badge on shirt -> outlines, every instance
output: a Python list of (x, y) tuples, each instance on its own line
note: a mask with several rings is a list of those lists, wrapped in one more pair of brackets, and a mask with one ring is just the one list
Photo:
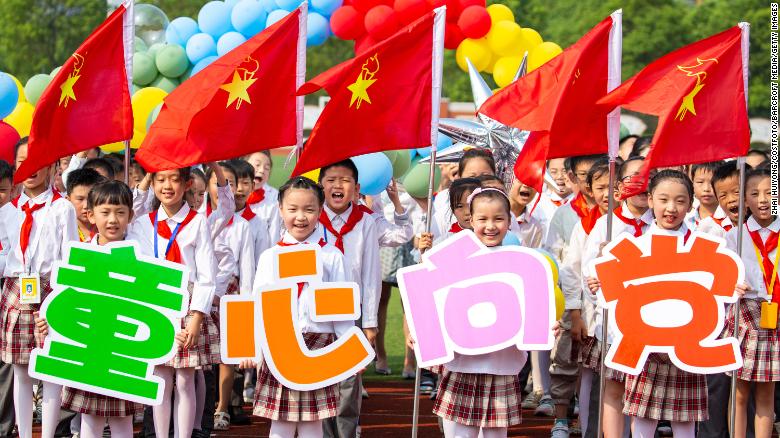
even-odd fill
[(761, 303), (761, 307), (760, 328), (767, 329), (777, 329), (778, 309), (778, 304), (775, 302), (771, 302), (765, 301)]
[(20, 304), (41, 304), (40, 289), (40, 276), (37, 274), (31, 274), (29, 275), (23, 275), (19, 277), (20, 281)]

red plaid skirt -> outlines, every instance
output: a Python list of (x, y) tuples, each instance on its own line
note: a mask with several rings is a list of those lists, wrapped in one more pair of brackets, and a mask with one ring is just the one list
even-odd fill
[(623, 414), (655, 420), (664, 420), (681, 422), (696, 421), (703, 421), (708, 419), (708, 400), (706, 380), (704, 375), (691, 373), (681, 370), (673, 365), (665, 354), (651, 353), (642, 371), (638, 376), (627, 375)]
[(62, 408), (68, 410), (79, 413), (105, 417), (123, 417), (130, 416), (143, 411), (143, 405), (124, 400), (93, 393), (64, 386), (62, 396)]
[[(264, 361), (258, 371), (254, 402), (253, 415), (273, 420), (290, 421), (298, 422), (303, 421), (314, 421), (337, 416), (339, 400), (338, 384), (311, 391), (299, 391), (284, 387), (272, 374)], [(303, 337), (306, 345), (310, 350), (316, 350), (331, 344), (334, 340), (334, 335), (329, 333), (304, 333)]]
[(434, 406), (433, 413), (447, 420), (468, 426), (491, 427), (507, 427), (521, 423), (521, 389), (518, 376), (514, 375), (509, 376), (501, 375), (462, 373), (449, 371), (442, 374)]
[[(780, 342), (777, 329), (763, 329), (759, 327), (761, 312), (761, 300), (755, 299), (741, 299), (740, 306), (739, 333), (738, 338), (743, 359), (743, 367), (737, 371), (737, 377), (742, 380), (760, 382), (767, 382), (780, 381)], [(734, 321), (735, 305), (730, 305), (727, 312), (727, 318), (723, 333), (727, 336), (732, 336), (734, 331)]]
[[(40, 304), (20, 304), (19, 277), (6, 278), (0, 300), (0, 324), (2, 324), (2, 336), (0, 340), (0, 361), (11, 364), (22, 365), (29, 364), (30, 352), (37, 347), (43, 347), (43, 338), (37, 337), (33, 313), (40, 309)], [(40, 276), (41, 302), (43, 302), (52, 290), (49, 283), (49, 277)]]
[[(581, 344), (579, 355), (579, 361), (582, 366), (595, 372), (600, 374), (601, 368), (601, 342), (595, 337), (586, 337)], [(620, 383), (625, 383), (625, 373), (606, 367), (605, 370), (605, 377), (610, 380)]]
[[(215, 364), (220, 362), (220, 343), (219, 332), (217, 327), (212, 319), (210, 314), (205, 314), (201, 325), (198, 343), (186, 350), (179, 347), (175, 356), (164, 365), (176, 368), (195, 368)], [(182, 319), (180, 328), (184, 329), (192, 318), (189, 314)], [(191, 304), (193, 284), (189, 284), (190, 302)]]

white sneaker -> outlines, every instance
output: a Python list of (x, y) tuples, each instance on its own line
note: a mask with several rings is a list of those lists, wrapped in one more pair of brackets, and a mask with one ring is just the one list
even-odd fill
[(551, 431), (551, 438), (569, 438), (569, 430), (568, 426), (558, 423), (556, 423), (553, 427)]
[(555, 406), (550, 396), (543, 396), (540, 400), (534, 412), (534, 415), (539, 416), (545, 416), (550, 417), (554, 416), (554, 410)]

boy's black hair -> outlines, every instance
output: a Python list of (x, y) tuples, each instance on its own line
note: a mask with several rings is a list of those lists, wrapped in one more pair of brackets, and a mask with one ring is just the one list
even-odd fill
[(756, 166), (758, 167), (746, 171), (745, 181), (747, 185), (747, 183), (750, 179), (759, 177), (762, 178), (766, 177), (771, 178), (771, 170), (767, 167)]
[(114, 167), (109, 160), (102, 158), (94, 158), (89, 160), (84, 164), (83, 168), (88, 169), (99, 169), (104, 171), (107, 175), (107, 179), (114, 179), (116, 174)]
[(694, 164), (692, 165), (690, 173), (691, 179), (695, 178), (697, 172), (700, 171), (710, 172), (714, 173), (718, 167), (719, 167), (724, 163), (721, 161), (713, 161), (709, 162)]
[(113, 153), (102, 156), (102, 158), (111, 164), (114, 170), (114, 175), (123, 175), (125, 169), (124, 162), (124, 155), (117, 153)]
[(20, 138), (17, 142), (14, 147), (14, 157), (15, 161), (17, 156), (18, 150), (21, 146), (27, 144), (29, 141), (29, 136), (25, 136)]
[(358, 182), (358, 178), (359, 176), (357, 167), (351, 159), (347, 159), (338, 162), (327, 165), (321, 168), (319, 175), (319, 182), (321, 183), (325, 175), (329, 169), (337, 167), (342, 167), (346, 168), (352, 172), (354, 177), (355, 182)]
[(460, 178), (454, 180), (449, 187), (449, 199), (450, 211), (455, 211), (456, 206), (463, 194), (463, 193), (472, 191), (480, 186), (481, 183), (479, 179), (475, 178)]
[[(229, 172), (235, 177), (237, 177), (237, 173), (235, 169), (231, 163), (227, 161), (222, 161), (217, 164), (225, 171)], [(205, 179), (207, 188), (210, 180), (214, 173), (214, 170), (210, 167), (208, 167), (205, 174)]]
[[(593, 181), (599, 178), (605, 174), (609, 174), (609, 162), (607, 158), (600, 158), (593, 163), (589, 170), (587, 175), (586, 182), (589, 187), (592, 187)], [(620, 169), (616, 169), (616, 173), (620, 174)]]
[(494, 174), (496, 173), (495, 159), (491, 151), (485, 148), (472, 148), (465, 151), (458, 162), (458, 176), (462, 175), (468, 161), (472, 159), (482, 159), (488, 164)]
[(191, 178), (199, 178), (203, 181), (206, 186), (208, 185), (208, 181), (203, 171), (198, 168), (192, 168), (191, 171)]
[(692, 181), (685, 173), (678, 170), (668, 169), (664, 169), (655, 174), (650, 180), (647, 192), (652, 194), (657, 186), (662, 182), (668, 180), (675, 180), (684, 185), (692, 203), (694, 194), (693, 185)]
[(66, 188), (66, 193), (70, 196), (76, 187), (83, 186), (91, 188), (100, 183), (106, 181), (106, 178), (92, 168), (83, 168), (72, 171), (68, 176)]
[(484, 186), (485, 181), (486, 182), (493, 181), (498, 181), (505, 190), (505, 186), (504, 182), (502, 179), (495, 175), (480, 175), (475, 178), (479, 180), (481, 186), (485, 187)]
[(320, 207), (325, 203), (325, 198), (323, 188), (312, 180), (306, 177), (298, 176), (290, 179), (279, 188), (278, 202), (281, 205), (287, 191), (294, 189), (302, 189), (315, 191)]
[(638, 137), (633, 146), (629, 156), (641, 156), (643, 151), (651, 147), (651, 139), (647, 137)]
[(7, 179), (13, 180), (14, 170), (12, 164), (0, 159), (0, 181)]
[(253, 181), (255, 172), (254, 167), (246, 161), (242, 159), (236, 159), (229, 162), (233, 168), (237, 179), (247, 178)]
[(130, 164), (131, 169), (133, 169), (136, 171), (142, 173), (140, 174), (144, 176), (148, 173), (147, 172), (137, 161), (133, 160), (132, 160)]
[(627, 168), (626, 164), (636, 161), (643, 161), (646, 159), (641, 156), (634, 156), (624, 160), (620, 160), (619, 164), (617, 167), (616, 171), (619, 181), (626, 177), (625, 173)]
[(768, 161), (770, 158), (767, 152), (759, 149), (751, 148), (746, 155), (746, 156), (755, 155), (759, 155), (763, 157), (765, 161)]
[(93, 186), (89, 193), (87, 201), (87, 207), (90, 211), (97, 206), (105, 204), (116, 205), (123, 205), (129, 208), (132, 213), (133, 209), (133, 196), (131, 191), (127, 185), (122, 182), (114, 180), (107, 180), (101, 176), (103, 181)]
[[(739, 170), (736, 160), (732, 160), (724, 162), (713, 171), (713, 175), (711, 179), (711, 184), (717, 198), (717, 192), (715, 189), (715, 184), (726, 179), (733, 177), (739, 178)], [(746, 171), (752, 169), (748, 164), (745, 164)]]
[(602, 154), (593, 154), (595, 155), (574, 156), (566, 158), (565, 163), (565, 167), (567, 171), (575, 172), (575, 170), (580, 164), (588, 162), (592, 163), (597, 161), (606, 157), (606, 155)]

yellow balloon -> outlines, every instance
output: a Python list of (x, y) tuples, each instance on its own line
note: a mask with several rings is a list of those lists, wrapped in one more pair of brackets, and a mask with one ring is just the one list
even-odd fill
[(21, 82), (14, 76), (9, 74), (9, 75), (16, 84), (17, 87), (19, 92), (18, 102), (27, 102), (27, 100), (24, 92), (24, 88)]
[(562, 49), (557, 44), (550, 42), (543, 42), (530, 51), (528, 58), (528, 70), (529, 72), (534, 70), (550, 60), (562, 52)]
[(34, 106), (28, 102), (24, 101), (17, 104), (13, 112), (6, 117), (4, 121), (16, 129), (16, 130), (22, 138), (30, 135), (31, 126), (34, 110)]
[(531, 28), (522, 28), (521, 33), (527, 45), (527, 50), (531, 51), (530, 50), (541, 44), (543, 40), (541, 36), (538, 32)]
[(485, 38), (475, 39), (467, 38), (461, 42), (456, 51), (456, 61), (458, 65), (464, 72), (468, 72), (468, 67), (466, 61), (467, 57), (478, 71), (483, 71), (489, 67), (492, 58), (492, 54)]
[(565, 298), (562, 292), (561, 288), (556, 285), (554, 295), (555, 293), (556, 320), (560, 319), (565, 309)]
[(150, 114), (157, 105), (161, 103), (168, 93), (161, 89), (153, 87), (146, 87), (136, 92), (132, 97), (131, 101), (133, 109), (134, 125), (134, 134), (130, 144), (133, 149), (138, 149), (142, 143), (147, 132), (146, 123)]
[(487, 66), (483, 71), (486, 73), (493, 74), (493, 72), (495, 65), (500, 58), (500, 57), (495, 54), (496, 53), (491, 53), (491, 59)]
[(512, 83), (522, 61), (521, 57), (511, 56), (513, 57), (501, 57), (496, 63), (493, 72), (493, 77), (497, 85), (502, 88)]
[(492, 24), (494, 25), (501, 21), (515, 21), (513, 13), (511, 9), (505, 5), (498, 3), (488, 6), (486, 9), (491, 18)]
[(494, 23), (486, 36), (489, 46), (493, 53), (499, 57), (512, 56), (523, 56), (524, 52), (528, 49), (528, 44), (525, 40), (522, 34), (522, 28), (517, 24), (511, 21), (502, 21)]
[(102, 152), (107, 154), (120, 152), (124, 150), (124, 142), (116, 142), (114, 143), (108, 144), (100, 147), (100, 148)]
[(313, 170), (302, 174), (301, 176), (311, 179), (311, 180), (316, 182), (319, 180), (320, 168)]

